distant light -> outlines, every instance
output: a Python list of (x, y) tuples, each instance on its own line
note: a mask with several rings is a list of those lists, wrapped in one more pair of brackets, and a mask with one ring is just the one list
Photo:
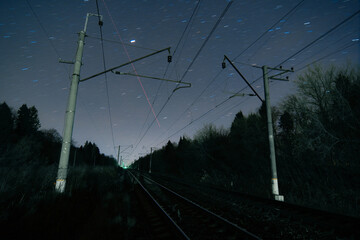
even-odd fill
[(352, 39), (352, 43), (353, 42), (359, 41), (359, 38), (354, 38), (356, 39)]
[(311, 23), (309, 22), (305, 22), (304, 25), (309, 25)]
[(129, 42), (134, 43), (137, 41), (134, 39)]
[(29, 69), (30, 68), (25, 67), (25, 68), (20, 69), (23, 71), (25, 71)]

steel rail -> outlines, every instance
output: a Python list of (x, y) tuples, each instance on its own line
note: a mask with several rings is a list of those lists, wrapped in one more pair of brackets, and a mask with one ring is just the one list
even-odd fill
[(169, 192), (170, 192), (175, 195), (189, 203), (190, 203), (198, 208), (219, 219), (234, 227), (242, 232), (255, 239), (260, 240), (261, 240), (261, 238), (252, 233), (251, 233), (244, 228), (241, 227), (234, 223), (207, 209), (194, 202), (179, 194), (161, 184), (153, 180), (142, 174), (140, 175), (157, 185)]
[(168, 219), (176, 228), (184, 238), (190, 240), (190, 239), (186, 234), (180, 227), (166, 212), (162, 207), (150, 193), (141, 183), (135, 176), (134, 174), (129, 171), (127, 171), (137, 182), (141, 187), (148, 195), (159, 208), (165, 215)]

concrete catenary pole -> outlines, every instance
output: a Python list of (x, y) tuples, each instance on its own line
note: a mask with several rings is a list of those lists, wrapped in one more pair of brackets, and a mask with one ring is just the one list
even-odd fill
[(284, 201), (283, 196), (279, 195), (279, 191), (277, 174), (276, 163), (275, 148), (273, 131), (273, 127), (271, 109), (269, 93), (269, 84), (268, 73), (268, 69), (267, 65), (262, 67), (263, 72), (263, 76), (264, 86), (265, 97), (266, 109), (267, 119), (268, 137), (270, 150), (271, 168), (272, 177), (271, 181), (272, 189), (272, 193), (275, 199), (275, 200)]
[(78, 46), (75, 59), (74, 65), (74, 69), (71, 82), (70, 91), (66, 113), (62, 145), (59, 164), (56, 182), (55, 185), (55, 190), (60, 193), (64, 193), (66, 183), (68, 167), (69, 158), (74, 121), (76, 105), (77, 94), (80, 76), (80, 72), (82, 63), (82, 58), (83, 52), (84, 42), (88, 20), (89, 16), (99, 16), (96, 14), (92, 14), (88, 13), (86, 17), (84, 28), (79, 34), (78, 41)]
[(121, 146), (119, 144), (118, 149), (118, 155), (117, 156), (118, 164), (121, 168), (120, 157), (120, 150)]
[(152, 149), (153, 149), (151, 146), (150, 162), (149, 163), (149, 173), (151, 173), (152, 161)]

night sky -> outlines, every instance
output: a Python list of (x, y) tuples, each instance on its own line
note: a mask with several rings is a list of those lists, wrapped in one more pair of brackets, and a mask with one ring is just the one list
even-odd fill
[[(274, 82), (270, 84), (271, 105), (277, 105), (286, 95), (296, 92), (293, 81), (306, 65), (318, 60), (321, 64), (343, 66), (349, 63), (359, 66), (360, 13), (356, 15), (328, 33), (334, 27), (358, 11), (360, 7), (359, 0), (241, 0), (237, 0), (232, 3), (215, 29), (213, 29), (230, 1), (222, 0), (190, 1), (142, 0), (98, 0), (99, 12), (103, 17), (103, 42), (106, 68), (113, 67), (170, 46), (173, 62), (167, 63), (168, 52), (158, 54), (118, 70), (143, 75), (190, 82), (192, 87), (178, 90), (172, 95), (175, 84), (156, 80), (110, 73), (82, 82), (79, 87), (73, 137), (76, 146), (80, 146), (87, 140), (95, 142), (103, 153), (116, 156), (116, 146), (121, 145), (123, 150), (128, 145), (134, 146), (122, 153), (126, 164), (149, 152), (151, 147), (160, 148), (169, 140), (177, 142), (182, 134), (190, 137), (206, 123), (211, 123), (228, 128), (239, 110), (246, 114), (256, 111), (261, 103), (256, 97), (234, 97), (224, 103), (234, 92), (251, 93), (244, 82), (228, 63), (225, 70), (221, 69), (224, 53), (229, 57), (258, 92), (263, 96), (262, 71), (250, 65), (274, 67), (283, 62), (284, 68), (295, 67), (295, 73), (289, 74), (290, 82)], [(5, 102), (16, 110), (24, 103), (37, 108), (43, 129), (54, 128), (62, 135), (67, 102), (73, 65), (59, 63), (58, 58), (70, 61), (74, 60), (77, 44), (78, 32), (83, 29), (86, 13), (97, 13), (96, 0), (15, 0), (0, 2), (0, 51), (1, 55), (0, 70), (0, 102)], [(97, 17), (90, 17), (88, 27), (80, 79), (104, 71), (99, 25)], [(324, 34), (323, 38), (304, 48)], [(156, 120), (150, 104), (155, 112)]]

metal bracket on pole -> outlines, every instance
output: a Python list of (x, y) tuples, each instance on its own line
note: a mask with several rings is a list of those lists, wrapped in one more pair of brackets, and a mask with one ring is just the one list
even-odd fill
[(111, 71), (114, 73), (120, 75), (124, 75), (135, 76), (143, 78), (153, 79), (163, 81), (172, 82), (178, 84), (183, 84), (186, 86), (180, 86), (174, 89), (173, 92), (181, 88), (189, 88), (191, 87), (191, 83), (179, 81), (168, 79), (156, 77), (142, 75), (130, 73), (128, 73), (117, 71)]
[[(227, 67), (226, 66), (225, 60), (227, 60), (236, 71), (246, 83), (251, 89), (254, 93), (256, 97), (257, 96), (261, 102), (265, 102), (264, 101), (255, 90), (251, 85), (241, 73), (232, 62), (225, 54), (224, 57), (222, 64), (222, 67), (223, 69)], [(232, 97), (234, 97), (233, 95)]]
[[(281, 66), (278, 68), (272, 68), (268, 67), (266, 68), (274, 71), (279, 71), (281, 72), (271, 76), (268, 76), (268, 79), (282, 81), (289, 81), (289, 77), (287, 75), (284, 80), (284, 78), (281, 78), (279, 77), (286, 73), (290, 72), (294, 72), (294, 68), (292, 66), (291, 69), (283, 69), (283, 67)], [(252, 66), (256, 68), (260, 68), (262, 69), (263, 67), (256, 66)]]
[(225, 93), (233, 94), (228, 98), (239, 97), (252, 96), (256, 96), (255, 94), (251, 94), (250, 92), (250, 94), (244, 93), (236, 93), (228, 91), (222, 91)]
[(59, 59), (59, 63), (72, 64), (76, 63), (74, 61), (70, 61), (64, 60), (60, 58)]
[(115, 67), (113, 67), (104, 71), (101, 72), (85, 78), (80, 80), (80, 82), (86, 81), (90, 79), (101, 75), (108, 72), (113, 71), (119, 68), (136, 62), (146, 58), (157, 54), (167, 50), (170, 54), (170, 47), (157, 51), (152, 53), (139, 58), (133, 60), (128, 62)]

